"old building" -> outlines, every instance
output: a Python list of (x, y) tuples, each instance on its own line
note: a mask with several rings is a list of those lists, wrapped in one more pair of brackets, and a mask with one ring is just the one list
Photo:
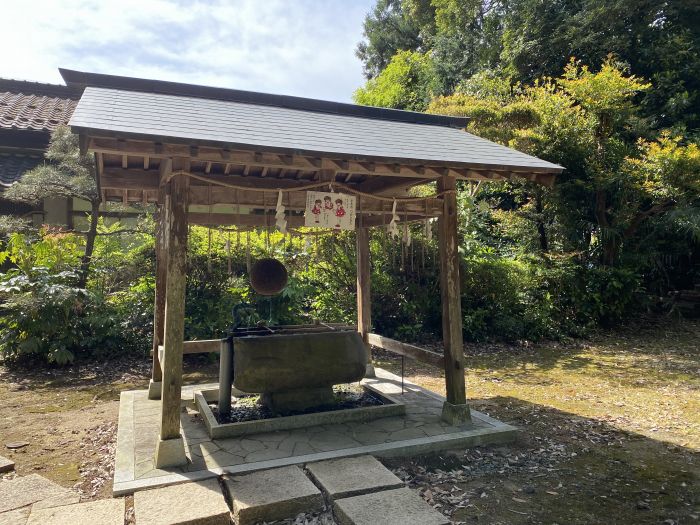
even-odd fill
[(66, 86), (14, 80), (0, 79), (0, 214), (9, 214), (31, 217), (35, 224), (54, 224), (72, 227), (74, 213), (83, 213), (74, 209), (74, 203), (64, 198), (48, 199), (36, 206), (12, 202), (2, 198), (2, 194), (6, 188), (21, 178), (22, 174), (45, 161), (44, 156), (52, 131), (61, 124), (67, 124), (82, 93), (81, 89)]

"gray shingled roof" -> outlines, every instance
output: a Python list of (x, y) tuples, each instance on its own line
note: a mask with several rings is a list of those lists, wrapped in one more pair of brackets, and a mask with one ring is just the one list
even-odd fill
[(476, 168), (526, 169), (535, 172), (560, 172), (562, 167), (489, 141), (452, 127), (385, 120), (212, 99), (93, 87), (87, 87), (69, 123), (73, 128), (105, 132), (109, 136), (127, 136), (195, 143), (212, 143), (237, 147), (266, 149), (307, 154), (335, 154), (357, 158), (397, 161), (421, 161)]

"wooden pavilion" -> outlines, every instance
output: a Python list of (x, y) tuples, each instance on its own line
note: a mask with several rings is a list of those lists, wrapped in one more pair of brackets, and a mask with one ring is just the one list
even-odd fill
[[(447, 397), (443, 407), (443, 418), (453, 423), (470, 419), (465, 389), (457, 230), (456, 182), (460, 180), (489, 181), (519, 178), (549, 185), (563, 168), (464, 132), (467, 119), (175, 83), (60, 70), (68, 86), (85, 89), (69, 124), (80, 137), (81, 149), (95, 154), (99, 187), (104, 201), (155, 203), (158, 209), (156, 290), (151, 395), (161, 397), (160, 437), (154, 462), (159, 469), (186, 463), (180, 427), (180, 408), (184, 330), (186, 253), (188, 225), (234, 225), (243, 229), (274, 227), (274, 206), (281, 190), (289, 227), (303, 226), (307, 190), (330, 187), (356, 196), (357, 298), (358, 330), (365, 341), (405, 353), (421, 353), (412, 347), (371, 334), (369, 228), (388, 224), (396, 212), (402, 222), (438, 218), (444, 358), (430, 360), (444, 364)], [(411, 187), (435, 182), (435, 194), (415, 199), (407, 192)], [(162, 363), (157, 348), (164, 347)]]

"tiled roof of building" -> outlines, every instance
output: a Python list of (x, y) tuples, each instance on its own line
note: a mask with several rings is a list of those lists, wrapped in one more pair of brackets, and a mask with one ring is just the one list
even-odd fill
[(31, 94), (17, 93), (5, 91), (0, 93), (0, 128), (51, 132), (60, 125), (67, 124), (77, 104), (77, 100)]
[(8, 153), (4, 153), (0, 152), (0, 187), (9, 187), (12, 183), (16, 181), (27, 171), (32, 169), (43, 162), (43, 157), (39, 155)]

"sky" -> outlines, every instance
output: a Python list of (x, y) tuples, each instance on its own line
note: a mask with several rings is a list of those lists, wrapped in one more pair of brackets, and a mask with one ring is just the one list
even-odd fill
[(58, 67), (93, 72), (190, 83), (349, 102), (354, 90), (364, 83), (361, 63), (354, 54), (357, 43), (361, 40), (364, 16), (373, 6), (374, 0), (219, 0), (202, 1), (167, 0), (3, 0), (3, 21), (0, 33), (0, 77), (63, 84)]

